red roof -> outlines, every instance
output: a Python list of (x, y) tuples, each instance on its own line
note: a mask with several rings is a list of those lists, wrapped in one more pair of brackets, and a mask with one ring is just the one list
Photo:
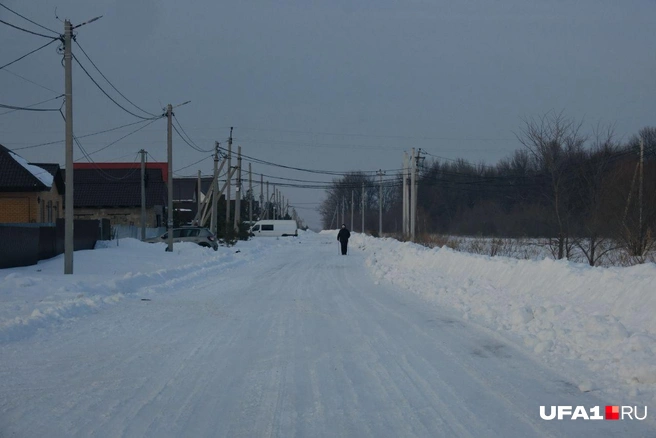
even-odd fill
[[(75, 162), (73, 166), (73, 169), (123, 169), (127, 169), (140, 168), (141, 163), (137, 162), (131, 162), (121, 163), (117, 162), (101, 163), (98, 162), (90, 163)], [(168, 163), (164, 162), (146, 162), (146, 169), (157, 169), (161, 170), (162, 176), (165, 183), (168, 181)]]

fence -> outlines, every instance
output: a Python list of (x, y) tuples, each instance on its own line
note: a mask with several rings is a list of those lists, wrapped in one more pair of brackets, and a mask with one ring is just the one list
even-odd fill
[[(132, 225), (131, 226), (125, 225), (116, 225), (112, 227), (112, 240), (124, 238), (132, 238), (136, 239), (141, 240), (141, 227)], [(146, 239), (158, 237), (168, 230), (164, 227), (160, 227), (156, 228), (146, 228)]]
[[(51, 258), (64, 252), (64, 219), (58, 219), (56, 223), (30, 223), (0, 224), (0, 269), (13, 267), (34, 265), (40, 260)], [(86, 250), (94, 248), (97, 240), (110, 240), (110, 228), (108, 219), (100, 220), (74, 220), (74, 250)]]

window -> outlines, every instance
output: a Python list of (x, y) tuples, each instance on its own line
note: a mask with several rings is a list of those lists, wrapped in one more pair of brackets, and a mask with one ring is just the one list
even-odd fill
[(173, 231), (173, 238), (180, 238), (182, 230), (178, 229), (174, 230)]
[(252, 229), (252, 231), (258, 231), (260, 230), (260, 226), (259, 225), (255, 225)]
[(263, 224), (262, 227), (262, 231), (273, 231), (274, 229), (274, 225), (272, 224)]

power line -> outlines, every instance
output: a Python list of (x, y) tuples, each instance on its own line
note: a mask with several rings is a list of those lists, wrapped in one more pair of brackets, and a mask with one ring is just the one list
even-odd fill
[(178, 172), (182, 170), (186, 169), (199, 163), (213, 157), (213, 155), (210, 155), (186, 166), (180, 168), (175, 170), (174, 173)]
[(59, 108), (45, 108), (47, 109), (39, 108), (21, 107), (17, 106), (2, 104), (0, 104), (0, 108), (4, 108), (13, 110), (18, 111), (23, 111), (42, 112), (46, 112), (59, 111)]
[(143, 109), (135, 104), (116, 88), (95, 64), (84, 50), (77, 40), (74, 41), (78, 46), (82, 52), (89, 61), (98, 72), (117, 93), (136, 108), (145, 113), (153, 117), (158, 117), (158, 116), (147, 111)]
[(0, 23), (2, 23), (16, 29), (27, 33), (46, 38), (56, 40), (60, 40), (59, 35), (58, 37), (54, 37), (42, 34), (25, 29), (7, 22), (0, 19)]
[[(242, 154), (242, 158), (246, 160), (255, 163), (267, 165), (277, 167), (305, 172), (309, 173), (322, 174), (337, 176), (343, 176), (348, 175), (353, 172), (333, 171), (321, 170), (307, 169), (284, 165), (270, 162), (252, 157)], [(377, 171), (357, 171), (363, 173), (374, 173)], [(402, 169), (389, 169), (390, 172), (400, 171)], [(219, 147), (220, 150), (227, 151), (227, 149)]]
[(172, 126), (175, 131), (178, 135), (183, 141), (185, 143), (190, 147), (195, 150), (199, 152), (205, 153), (212, 152), (212, 149), (206, 150), (200, 148), (196, 146), (191, 143), (182, 135), (174, 123)]
[(128, 137), (139, 131), (152, 124), (156, 122), (159, 119), (155, 119), (123, 136), (116, 140), (101, 148), (91, 152), (89, 155), (92, 155), (97, 153), (107, 148)]
[(0, 70), (17, 62), (34, 53), (48, 46), (58, 40), (53, 40), (28, 53), (0, 67)]
[(13, 75), (27, 82), (31, 83), (51, 92), (56, 93), (61, 93), (52, 89), (42, 85), (16, 73), (5, 68), (1, 70), (12, 75)]
[[(47, 102), (58, 99), (64, 96), (63, 93), (62, 95), (49, 99), (24, 107), (28, 111), (33, 107)], [(0, 116), (3, 115), (17, 111), (21, 110), (17, 108), (18, 109), (14, 109), (1, 113), (0, 112)]]
[(0, 7), (2, 7), (18, 16), (31, 23), (45, 30), (47, 30), (59, 36), (59, 33), (40, 24), (22, 15), (11, 9), (3, 4), (0, 3)]
[(153, 120), (153, 119), (162, 117), (164, 116), (158, 116), (149, 118), (138, 115), (127, 109), (110, 96), (98, 83), (90, 74), (86, 69), (80, 62), (77, 57), (73, 54), (72, 56), (85, 73), (102, 93), (108, 98), (116, 105), (123, 110), (129, 114), (140, 119), (145, 120)]
[[(141, 121), (134, 122), (116, 127), (107, 129), (100, 131), (80, 136), (76, 138), (84, 138), (94, 136), (113, 131), (145, 122), (144, 120), (139, 120)], [(63, 139), (54, 141), (33, 145), (17, 148), (13, 148), (13, 150), (18, 150), (34, 148), (50, 145), (62, 143), (65, 141)]]

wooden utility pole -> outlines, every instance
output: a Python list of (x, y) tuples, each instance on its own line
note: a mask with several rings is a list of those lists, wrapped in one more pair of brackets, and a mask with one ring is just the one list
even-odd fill
[(267, 180), (266, 185), (266, 200), (265, 205), (266, 208), (265, 213), (265, 219), (269, 219), (269, 200), (270, 202), (269, 193), (269, 183)]
[(228, 141), (227, 170), (226, 199), (226, 205), (225, 228), (225, 237), (226, 241), (229, 233), (230, 221), (230, 216), (231, 210), (230, 203), (231, 191), (230, 176), (232, 168), (231, 167), (231, 161), (232, 139), (232, 133), (233, 129), (231, 126), (230, 131), (230, 136)]
[(146, 199), (145, 174), (146, 170), (145, 165), (145, 150), (141, 149), (139, 152), (141, 155), (141, 222), (141, 239), (142, 241), (146, 239)]

